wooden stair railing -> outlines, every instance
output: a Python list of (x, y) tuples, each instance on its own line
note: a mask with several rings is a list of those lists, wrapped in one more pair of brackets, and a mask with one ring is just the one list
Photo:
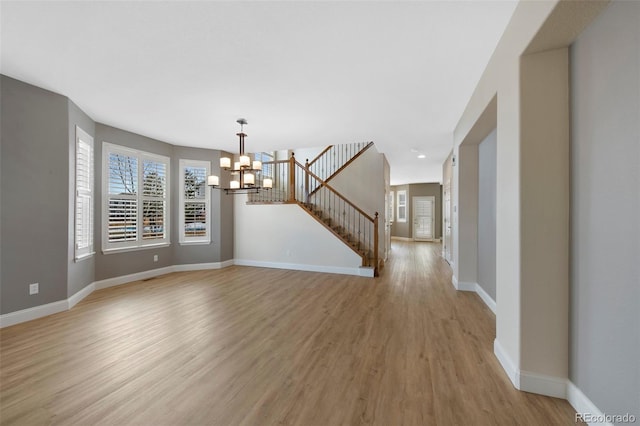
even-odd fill
[(273, 190), (248, 195), (248, 204), (257, 204), (294, 203), (299, 205), (348, 246), (362, 258), (362, 266), (374, 267), (374, 276), (378, 276), (379, 257), (378, 250), (378, 212), (372, 217), (366, 213), (333, 188), (324, 180), (298, 162), (293, 154), (290, 159), (263, 163), (263, 173), (258, 178), (260, 186), (263, 178), (268, 177), (273, 180)]
[[(292, 155), (292, 162), (295, 168), (296, 195), (295, 200), (316, 219), (359, 255), (362, 259), (362, 266), (374, 267), (374, 276), (378, 276), (378, 243), (378, 212), (372, 217), (350, 201), (318, 176), (296, 161)], [(316, 188), (315, 193), (309, 193), (312, 187)], [(302, 181), (302, 185), (297, 183)]]
[[(321, 178), (324, 182), (328, 182), (332, 179), (348, 166), (374, 144), (373, 142), (359, 142), (349, 144), (331, 145), (324, 149), (320, 154), (310, 161), (307, 160), (305, 165), (310, 172)], [(319, 187), (310, 187), (310, 195), (320, 188)]]

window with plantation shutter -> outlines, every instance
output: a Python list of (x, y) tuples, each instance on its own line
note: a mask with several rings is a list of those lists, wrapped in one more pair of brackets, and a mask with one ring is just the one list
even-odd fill
[(187, 244), (192, 243), (207, 244), (211, 242), (210, 231), (211, 214), (210, 207), (210, 190), (206, 183), (207, 176), (210, 174), (210, 162), (206, 161), (186, 160), (180, 160), (180, 244)]
[(169, 244), (168, 202), (169, 158), (111, 144), (104, 142), (103, 147), (103, 202), (104, 206), (103, 221), (103, 251), (138, 248)]
[(93, 248), (93, 222), (94, 164), (93, 138), (76, 125), (75, 180), (75, 216), (74, 220), (75, 224), (75, 259), (78, 260), (90, 256), (94, 253)]
[(407, 222), (407, 200), (406, 191), (397, 191), (397, 222)]

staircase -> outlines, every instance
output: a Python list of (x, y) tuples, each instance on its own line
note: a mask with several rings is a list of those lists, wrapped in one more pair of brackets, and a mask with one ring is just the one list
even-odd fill
[[(273, 182), (273, 190), (249, 195), (248, 204), (294, 203), (299, 205), (320, 223), (362, 258), (362, 266), (374, 267), (374, 275), (378, 276), (379, 257), (378, 252), (378, 212), (373, 217), (367, 214), (328, 184), (327, 182), (343, 170), (374, 143), (364, 143), (334, 146), (330, 146), (314, 159), (304, 165), (298, 162), (293, 154), (289, 159), (263, 163), (263, 172), (259, 179), (271, 178)], [(319, 176), (316, 172), (321, 173), (324, 177)]]
[[(301, 206), (319, 222), (321, 223), (346, 244), (362, 258), (362, 266), (372, 267), (376, 268), (377, 250), (366, 242), (372, 236), (366, 235), (360, 229), (356, 232), (333, 217), (320, 209), (314, 204), (301, 204)], [(375, 225), (373, 230), (377, 229), (378, 213), (376, 213), (374, 218), (368, 217), (369, 221), (373, 221)], [(373, 273), (378, 276), (377, 270)]]

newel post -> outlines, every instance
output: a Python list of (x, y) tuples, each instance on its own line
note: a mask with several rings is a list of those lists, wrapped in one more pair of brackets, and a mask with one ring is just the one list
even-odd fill
[(375, 213), (374, 224), (374, 276), (379, 276), (378, 269), (379, 262), (378, 259), (378, 248), (379, 244), (378, 227), (378, 216), (379, 216), (378, 212)]
[(289, 202), (295, 202), (295, 154), (292, 152), (291, 156), (289, 160)]

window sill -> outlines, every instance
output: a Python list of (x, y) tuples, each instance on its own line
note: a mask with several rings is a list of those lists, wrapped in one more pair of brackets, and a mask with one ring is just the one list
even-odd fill
[(95, 254), (94, 250), (93, 252), (88, 253), (78, 256), (76, 256), (74, 260), (75, 262), (79, 262), (86, 259), (93, 257)]
[(182, 246), (199, 245), (210, 245), (212, 244), (211, 241), (182, 241), (178, 244)]
[(104, 249), (103, 248), (102, 253), (106, 255), (111, 254), (127, 252), (143, 250), (160, 248), (169, 247), (171, 243), (160, 243), (158, 244), (154, 244), (141, 246), (127, 247)]

